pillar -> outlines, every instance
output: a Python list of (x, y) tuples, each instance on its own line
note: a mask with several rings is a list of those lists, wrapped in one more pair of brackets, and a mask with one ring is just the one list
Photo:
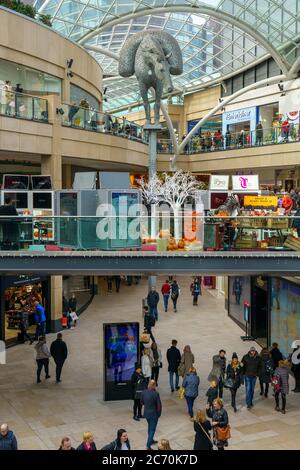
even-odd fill
[(62, 185), (63, 189), (72, 189), (72, 165), (68, 164), (63, 164), (62, 171)]
[(63, 307), (62, 303), (63, 291), (63, 276), (51, 276), (51, 285), (50, 290), (51, 294), (51, 331), (56, 332), (61, 330), (61, 320)]

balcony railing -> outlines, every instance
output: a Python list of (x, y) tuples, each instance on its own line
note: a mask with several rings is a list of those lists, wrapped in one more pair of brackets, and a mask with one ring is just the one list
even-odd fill
[(117, 117), (103, 112), (98, 111), (92, 108), (86, 108), (75, 105), (63, 104), (62, 107), (63, 112), (62, 117), (62, 125), (78, 129), (83, 129), (85, 130), (109, 134), (127, 138), (131, 140), (135, 140), (140, 142), (147, 143), (147, 137), (143, 131), (143, 127), (124, 118)]
[(13, 216), (0, 216), (0, 251), (15, 250), (44, 251), (72, 250), (117, 251), (135, 250), (164, 252), (169, 251), (181, 254), (208, 251), (276, 251), (280, 252), (291, 251), (300, 252), (300, 216), (243, 216), (233, 217), (217, 215), (209, 216), (201, 216), (192, 212), (175, 215), (166, 213), (151, 217), (147, 214), (129, 217), (120, 215), (108, 216), (51, 216)]
[(0, 90), (0, 114), (6, 116), (22, 119), (43, 122), (48, 122), (48, 103), (47, 99), (42, 98), (26, 94), (9, 91), (2, 87)]
[[(240, 133), (227, 133), (225, 136), (217, 133), (204, 133), (201, 135), (194, 136), (186, 146), (182, 153), (190, 155), (192, 154), (205, 153), (217, 151), (259, 147), (267, 145), (271, 145), (282, 144), (300, 141), (300, 127), (298, 123), (297, 125), (281, 126), (269, 128), (265, 128), (259, 132), (259, 130)], [(174, 149), (171, 140), (165, 139), (160, 139), (157, 144), (157, 153), (174, 153)]]

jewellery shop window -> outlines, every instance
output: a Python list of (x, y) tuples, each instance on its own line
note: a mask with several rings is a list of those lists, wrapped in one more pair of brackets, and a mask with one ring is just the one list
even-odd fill
[(20, 323), (25, 314), (27, 320), (27, 333), (34, 335), (36, 327), (34, 311), (35, 313), (34, 301), (38, 300), (41, 304), (45, 305), (45, 301), (43, 283), (39, 283), (29, 284), (18, 286), (9, 287), (4, 290), (5, 308), (5, 339), (7, 343), (13, 343), (18, 341), (18, 335), (20, 332)]

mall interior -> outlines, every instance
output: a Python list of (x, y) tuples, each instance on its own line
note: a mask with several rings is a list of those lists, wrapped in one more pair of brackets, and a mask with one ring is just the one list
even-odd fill
[[(163, 409), (156, 433), (157, 440), (168, 439), (173, 450), (193, 450), (195, 431), (187, 414), (185, 401), (170, 391), (166, 352), (175, 338), (181, 351), (189, 344), (195, 357), (193, 362), (201, 381), (194, 409), (205, 409), (213, 356), (224, 348), (228, 365), (234, 352), (241, 360), (251, 347), (270, 350), (276, 342), (290, 369), (286, 413), (276, 412), (273, 389), (267, 397), (261, 396), (257, 379), (253, 409), (246, 408), (244, 384), (237, 390), (237, 413), (232, 410), (229, 390), (224, 389), (224, 407), (228, 411), (231, 434), (229, 450), (298, 450), (300, 446), (300, 396), (291, 356), (300, 343), (300, 111), (300, 0), (188, 0), (184, 1), (136, 0), (28, 0), (16, 3), (0, 0), (0, 425), (7, 422), (23, 450), (57, 450), (64, 436), (70, 437), (73, 447), (78, 447), (86, 430), (92, 432), (98, 449), (114, 439), (119, 428), (127, 430), (133, 450), (145, 449), (147, 430), (145, 420), (132, 420), (132, 396), (117, 388), (107, 364), (108, 326), (112, 336), (123, 323), (136, 335), (136, 355), (130, 370), (140, 359), (138, 352), (144, 325), (144, 308), (151, 285), (159, 292), (158, 320), (152, 331), (162, 355), (158, 387)], [(182, 74), (172, 76), (173, 91), (162, 95), (159, 119), (155, 131), (149, 130), (137, 77), (120, 75), (118, 65), (125, 42), (136, 34), (149, 31), (169, 33), (178, 42), (183, 58)], [(28, 318), (27, 332), (33, 339), (36, 331), (35, 300), (45, 308), (48, 346), (61, 331), (69, 351), (60, 383), (55, 383), (55, 363), (50, 359), (50, 380), (36, 384), (35, 346), (26, 342), (20, 325), (24, 309)], [(166, 230), (159, 199), (144, 190), (153, 175), (153, 167), (161, 185), (173, 177), (190, 178), (194, 193), (186, 194), (179, 208), (171, 203), (171, 220)], [(118, 239), (99, 240), (100, 204), (110, 204), (109, 223), (117, 216)], [(164, 312), (162, 288), (166, 279), (177, 280), (180, 290), (176, 313), (170, 295), (168, 311)], [(131, 205), (143, 203), (149, 213), (137, 222), (140, 232), (137, 238), (130, 238)], [(77, 321), (70, 326), (68, 301), (75, 294)], [(197, 277), (200, 291), (198, 305), (193, 305), (193, 286)], [(178, 209), (184, 219), (178, 234)], [(185, 220), (190, 221), (192, 234), (186, 234)], [(152, 115), (155, 96), (149, 93)], [(16, 213), (4, 211), (10, 203)], [(150, 229), (142, 230), (145, 217)], [(189, 202), (191, 209), (185, 211), (183, 202)], [(131, 386), (129, 376), (124, 388)]]

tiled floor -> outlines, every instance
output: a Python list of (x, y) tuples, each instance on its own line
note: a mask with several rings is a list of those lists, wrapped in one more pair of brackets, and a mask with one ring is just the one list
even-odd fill
[[(128, 431), (133, 449), (144, 449), (146, 442), (146, 424), (144, 420), (138, 422), (132, 421), (132, 402), (102, 402), (102, 323), (108, 321), (141, 320), (141, 300), (147, 291), (147, 283), (145, 279), (139, 286), (122, 286), (120, 293), (98, 295), (87, 311), (80, 317), (77, 328), (63, 333), (69, 348), (69, 357), (63, 371), (63, 383), (55, 385), (53, 362), (51, 366), (51, 379), (39, 385), (35, 384), (35, 359), (33, 347), (26, 344), (8, 350), (6, 366), (0, 366), (0, 422), (7, 422), (17, 435), (20, 449), (57, 449), (62, 436), (69, 435), (75, 446), (81, 442), (82, 432), (88, 430), (94, 432), (96, 444), (99, 448), (114, 439), (117, 428), (124, 427)], [(253, 343), (244, 343), (239, 339), (242, 332), (226, 315), (223, 297), (207, 291), (200, 298), (199, 307), (193, 307), (188, 287), (190, 278), (179, 278), (182, 292), (177, 313), (161, 311), (159, 324), (155, 329), (155, 335), (164, 356), (172, 338), (177, 338), (181, 349), (189, 343), (195, 355), (197, 369), (201, 378), (200, 395), (195, 404), (195, 408), (205, 407), (205, 392), (208, 386), (207, 377), (211, 367), (211, 357), (221, 348), (227, 349), (229, 358), (234, 350), (241, 356)], [(300, 395), (291, 393), (288, 397), (287, 415), (276, 413), (272, 396), (267, 399), (260, 397), (257, 388), (255, 395), (255, 407), (249, 412), (244, 405), (244, 387), (238, 390), (238, 413), (234, 414), (229, 405), (229, 393), (225, 391), (225, 405), (228, 411), (232, 430), (231, 449), (300, 449)], [(167, 368), (165, 359), (159, 385), (163, 406), (163, 412), (159, 424), (156, 437), (169, 439), (173, 449), (193, 449), (193, 433), (192, 424), (187, 417), (186, 404), (169, 391)], [(55, 335), (48, 335), (48, 342), (53, 339)], [(291, 379), (291, 389), (295, 382)], [(159, 279), (160, 286), (164, 279)]]

